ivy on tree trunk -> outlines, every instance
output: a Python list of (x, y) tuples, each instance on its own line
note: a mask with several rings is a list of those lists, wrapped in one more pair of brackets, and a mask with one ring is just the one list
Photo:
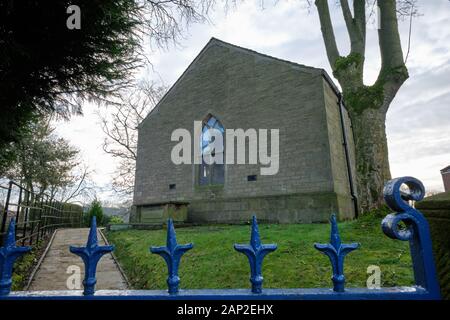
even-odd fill
[(382, 190), (385, 182), (391, 178), (388, 157), (388, 151), (385, 127), (386, 114), (389, 107), (400, 87), (408, 79), (408, 72), (403, 59), (403, 55), (398, 28), (396, 0), (378, 0), (380, 23), (378, 32), (381, 61), (381, 68), (376, 82), (370, 86), (364, 85), (363, 76), (365, 57), (366, 31), (366, 0), (353, 0), (353, 14), (349, 6), (348, 0), (339, 0), (350, 40), (351, 46), (350, 53), (346, 56), (341, 56), (337, 47), (327, 0), (316, 0), (315, 4), (318, 10), (322, 34), (329, 62), (332, 68), (334, 77), (338, 80), (342, 88), (345, 104), (350, 116), (355, 140), (357, 189), (359, 209), (362, 213), (378, 207), (383, 203)]

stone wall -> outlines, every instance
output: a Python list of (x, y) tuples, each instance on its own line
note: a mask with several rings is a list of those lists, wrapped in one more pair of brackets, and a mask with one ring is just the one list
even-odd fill
[(441, 289), (441, 294), (444, 299), (450, 300), (450, 232), (450, 192), (446, 192), (430, 197), (426, 198), (421, 202), (416, 204), (416, 208), (422, 212), (428, 221), (433, 244), (433, 249), (434, 257)]
[[(351, 219), (355, 216), (353, 201), (351, 195), (349, 180), (349, 175), (347, 167), (347, 161), (349, 161), (352, 172), (353, 187), (356, 187), (355, 172), (355, 155), (353, 135), (350, 118), (345, 108), (342, 108), (344, 128), (342, 126), (339, 103), (339, 98), (332, 89), (329, 83), (324, 79), (324, 101), (327, 117), (328, 138), (330, 151), (329, 159), (331, 164), (334, 187), (334, 192), (338, 195), (339, 207), (341, 209), (340, 216), (341, 219)], [(344, 132), (346, 136), (349, 159), (346, 158), (344, 146)]]

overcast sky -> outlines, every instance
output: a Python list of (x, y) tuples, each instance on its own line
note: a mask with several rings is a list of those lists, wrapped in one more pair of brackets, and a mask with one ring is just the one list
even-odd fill
[[(386, 122), (392, 177), (411, 175), (423, 181), (428, 191), (443, 191), (443, 185), (439, 170), (450, 164), (450, 2), (446, 0), (419, 0), (419, 8), (421, 15), (413, 20), (410, 52), (407, 62), (410, 78), (403, 86), (389, 109)], [(308, 10), (304, 1), (279, 1), (277, 5), (267, 2), (262, 9), (259, 0), (245, 2), (226, 14), (218, 6), (211, 15), (211, 23), (192, 25), (185, 34), (185, 38), (179, 41), (180, 45), (163, 51), (154, 51), (148, 54), (154, 68), (145, 73), (146, 77), (160, 81), (169, 86), (174, 83), (212, 36), (230, 43), (283, 59), (327, 70), (332, 75), (327, 59), (321, 34), (318, 15), (314, 7)], [(86, 103), (83, 117), (74, 117), (68, 122), (57, 122), (57, 133), (68, 139), (81, 150), (84, 159), (94, 171), (93, 178), (99, 188), (99, 198), (113, 200), (115, 195), (110, 191), (111, 174), (115, 171), (115, 161), (103, 152), (101, 146), (104, 137), (96, 113), (97, 107)], [(377, 76), (380, 64), (376, 23), (369, 23), (368, 27), (365, 78), (366, 85), (373, 83)], [(330, 1), (336, 36), (341, 55), (348, 55), (349, 41), (339, 7), (331, 5), (335, 1)], [(400, 22), (403, 51), (406, 56), (408, 44), (409, 21)]]

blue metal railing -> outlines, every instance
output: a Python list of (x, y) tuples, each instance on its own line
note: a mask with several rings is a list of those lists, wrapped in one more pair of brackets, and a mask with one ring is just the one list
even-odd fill
[[(64, 299), (77, 300), (88, 299), (103, 300), (107, 299), (170, 300), (186, 299), (193, 300), (268, 300), (314, 300), (397, 299), (401, 300), (410, 299), (441, 299), (432, 251), (431, 239), (427, 221), (419, 211), (409, 205), (409, 200), (418, 201), (423, 199), (425, 191), (422, 182), (412, 177), (403, 177), (389, 181), (384, 187), (384, 197), (387, 205), (396, 212), (386, 216), (382, 222), (382, 230), (389, 237), (404, 241), (409, 241), (413, 265), (415, 282), (415, 286), (373, 289), (363, 288), (345, 288), (344, 259), (345, 255), (360, 247), (359, 243), (345, 244), (341, 242), (335, 215), (331, 217), (331, 235), (329, 244), (314, 244), (315, 248), (329, 257), (332, 267), (332, 275), (333, 289), (328, 288), (306, 289), (263, 289), (262, 263), (265, 256), (278, 248), (275, 244), (261, 244), (256, 217), (252, 221), (251, 239), (249, 245), (235, 244), (234, 248), (247, 256), (250, 267), (250, 275), (251, 289), (203, 289), (187, 290), (179, 289), (180, 280), (178, 270), (182, 255), (187, 251), (193, 248), (193, 244), (178, 245), (172, 220), (168, 220), (167, 243), (165, 247), (151, 247), (150, 251), (163, 257), (168, 267), (168, 291), (162, 290), (95, 290), (97, 263), (103, 255), (114, 250), (114, 246), (98, 246), (95, 216), (92, 221), (88, 241), (85, 247), (70, 247), (71, 252), (80, 256), (85, 264), (85, 278), (83, 282), (84, 290), (50, 291), (24, 291), (10, 292), (13, 265), (18, 256), (29, 251), (29, 247), (16, 247), (14, 221), (12, 220), (4, 242), (5, 246), (0, 248), (0, 299), (7, 300), (40, 299)], [(408, 185), (409, 193), (401, 192), (402, 184)], [(406, 228), (400, 229), (399, 222), (404, 222)]]

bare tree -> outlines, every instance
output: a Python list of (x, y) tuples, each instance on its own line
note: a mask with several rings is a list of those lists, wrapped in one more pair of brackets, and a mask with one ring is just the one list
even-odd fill
[(172, 42), (176, 42), (183, 34), (183, 32), (190, 24), (204, 22), (208, 19), (209, 10), (215, 5), (216, 0), (143, 0), (140, 13), (140, 20), (143, 21), (141, 30), (142, 34), (148, 34), (153, 42), (160, 47), (165, 47)]
[[(348, 55), (341, 55), (337, 46), (327, 0), (316, 0), (315, 5), (318, 11), (322, 34), (328, 59), (335, 77), (339, 82), (343, 91), (344, 100), (351, 119), (355, 139), (356, 153), (357, 185), (360, 210), (366, 211), (379, 206), (383, 203), (382, 191), (384, 183), (391, 178), (388, 157), (388, 151), (385, 127), (386, 114), (391, 103), (402, 85), (409, 77), (402, 49), (398, 27), (398, 16), (413, 16), (417, 13), (415, 0), (381, 0), (375, 1), (353, 0), (353, 10), (351, 10), (348, 0), (339, 0), (340, 5), (350, 41), (350, 51)], [(378, 32), (381, 61), (381, 68), (376, 82), (372, 85), (364, 85), (363, 78), (366, 44), (366, 13), (374, 11), (378, 7), (380, 25)]]
[(78, 200), (82, 200), (87, 203), (96, 197), (95, 185), (90, 178), (91, 172), (88, 166), (82, 163), (73, 168), (72, 172), (69, 178), (64, 185), (56, 186), (50, 186), (49, 191), (50, 197), (64, 203), (70, 202), (76, 199)]
[(113, 179), (113, 187), (115, 191), (124, 195), (129, 196), (132, 194), (134, 185), (135, 166), (137, 155), (137, 128), (140, 123), (155, 106), (165, 93), (167, 89), (166, 87), (157, 85), (153, 82), (142, 82), (133, 90), (123, 95), (119, 103), (108, 107), (107, 114), (98, 113), (101, 120), (102, 129), (106, 136), (103, 145), (103, 150), (119, 160), (117, 172)]

